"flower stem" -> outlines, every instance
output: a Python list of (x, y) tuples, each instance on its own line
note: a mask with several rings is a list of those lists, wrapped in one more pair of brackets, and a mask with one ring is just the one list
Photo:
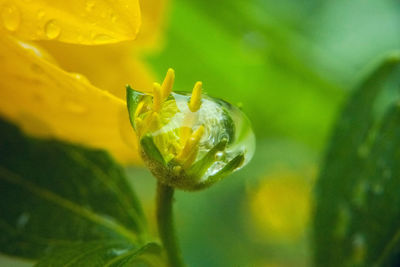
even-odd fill
[(174, 227), (173, 218), (173, 207), (172, 209), (173, 200), (174, 188), (171, 187), (158, 182), (157, 189), (157, 197), (156, 202), (157, 208), (157, 216), (158, 230), (160, 238), (166, 252), (168, 266), (173, 267), (182, 267), (184, 266), (181, 255), (176, 236)]

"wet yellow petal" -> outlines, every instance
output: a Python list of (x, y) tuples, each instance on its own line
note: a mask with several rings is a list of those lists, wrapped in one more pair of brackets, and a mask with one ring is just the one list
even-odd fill
[(4, 35), (0, 35), (0, 115), (18, 124), (25, 131), (36, 136), (47, 137), (52, 137), (92, 147), (106, 149), (122, 163), (140, 163), (136, 145), (136, 138), (130, 126), (126, 105), (124, 101), (108, 93), (93, 86), (82, 76), (68, 73), (62, 70), (40, 57), (40, 51), (26, 43), (22, 43)]
[(115, 0), (111, 1), (103, 0), (70, 0), (66, 1), (44, 0), (36, 0), (32, 1), (20, 0), (0, 0), (0, 11), (2, 28), (18, 37), (28, 40), (57, 40), (62, 42), (91, 45), (98, 44), (113, 43), (126, 40), (131, 40), (135, 38), (138, 32), (141, 22), (140, 9), (138, 0)]
[(96, 86), (106, 90), (122, 99), (126, 99), (125, 92), (125, 85), (130, 84), (136, 90), (147, 92), (151, 92), (154, 79), (149, 67), (146, 66), (144, 62), (139, 61), (134, 53), (132, 47), (136, 41), (118, 44), (99, 46), (81, 46), (55, 42), (40, 42), (40, 45), (49, 51), (62, 68), (68, 71), (82, 73)]

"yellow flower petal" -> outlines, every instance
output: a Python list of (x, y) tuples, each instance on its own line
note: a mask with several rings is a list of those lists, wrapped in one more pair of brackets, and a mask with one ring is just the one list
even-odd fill
[(141, 20), (140, 11), (138, 0), (115, 0), (111, 1), (103, 0), (89, 0), (85, 1), (79, 0), (58, 1), (52, 0), (37, 0), (33, 1), (19, 0), (0, 0), (0, 16), (2, 27), (9, 32), (20, 38), (28, 40), (57, 40), (63, 42), (92, 45), (97, 44), (113, 43), (126, 40), (131, 40), (135, 38), (138, 32)]
[(140, 2), (142, 18), (142, 22), (141, 27), (139, 33), (135, 42), (136, 47), (143, 48), (150, 50), (159, 49), (161, 46), (162, 32), (164, 32), (164, 28), (166, 17), (167, 11), (169, 4), (169, 0), (145, 0)]
[(81, 46), (55, 42), (40, 42), (40, 45), (46, 49), (52, 55), (62, 68), (68, 71), (82, 73), (96, 86), (106, 90), (120, 98), (125, 100), (125, 84), (131, 84), (135, 90), (146, 92), (151, 92), (154, 79), (152, 74), (149, 68), (135, 57), (132, 47), (136, 41), (118, 44), (99, 46)]
[(40, 57), (40, 51), (31, 45), (17, 41), (4, 35), (0, 35), (0, 115), (18, 124), (25, 131), (36, 136), (47, 137), (52, 137), (97, 148), (105, 149), (123, 163), (140, 163), (136, 145), (136, 138), (130, 126), (126, 105), (124, 101), (108, 93), (93, 86), (82, 76), (65, 72), (47, 61)]

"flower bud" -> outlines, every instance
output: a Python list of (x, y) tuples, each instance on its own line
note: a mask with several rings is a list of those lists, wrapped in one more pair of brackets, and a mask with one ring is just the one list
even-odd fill
[(127, 103), (131, 123), (138, 137), (141, 156), (153, 175), (163, 183), (175, 188), (186, 190), (199, 190), (207, 187), (220, 180), (227, 175), (244, 166), (251, 158), (254, 152), (255, 144), (255, 138), (249, 120), (239, 109), (224, 101), (201, 94), (202, 88), (201, 81), (195, 84), (192, 94), (184, 93), (173, 93), (172, 88), (174, 80), (174, 71), (170, 68), (162, 85), (154, 83), (152, 95), (138, 92), (127, 86)]

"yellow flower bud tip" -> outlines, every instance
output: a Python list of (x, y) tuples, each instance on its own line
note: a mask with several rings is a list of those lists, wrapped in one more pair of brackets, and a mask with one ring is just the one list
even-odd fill
[(254, 138), (250, 123), (245, 115), (236, 107), (219, 99), (213, 98), (202, 94), (202, 83), (197, 81), (191, 95), (186, 93), (172, 92), (172, 86), (174, 79), (174, 71), (169, 69), (162, 85), (155, 83), (152, 94), (137, 92), (127, 86), (127, 103), (130, 121), (139, 139), (139, 147), (142, 158), (149, 169), (160, 182), (184, 190), (201, 190), (215, 183), (231, 173), (241, 168), (249, 161), (253, 154), (255, 145)]
[(201, 103), (201, 102), (202, 82), (198, 81), (195, 85), (193, 89), (189, 104), (189, 109), (193, 112), (195, 112), (199, 110)]
[(152, 106), (153, 111), (158, 112), (160, 111), (162, 102), (161, 92), (161, 88), (160, 84), (156, 83), (153, 83), (153, 108)]
[(166, 75), (161, 87), (161, 95), (163, 100), (164, 100), (169, 96), (172, 91), (173, 86), (175, 78), (175, 73), (173, 69), (171, 68), (169, 68)]

